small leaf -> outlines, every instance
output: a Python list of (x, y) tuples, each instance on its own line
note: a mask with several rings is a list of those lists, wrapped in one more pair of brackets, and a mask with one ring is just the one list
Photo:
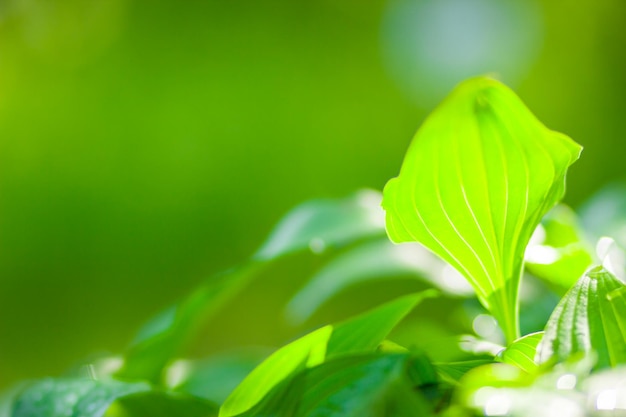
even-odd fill
[(89, 379), (54, 379), (50, 378), (38, 381), (26, 388), (15, 400), (12, 417), (102, 417), (110, 404), (118, 398), (134, 393), (149, 390), (149, 386), (144, 383), (126, 383), (114, 380), (100, 381)]
[(272, 391), (264, 401), (241, 417), (267, 416), (282, 417), (302, 416), (315, 417), (384, 417), (390, 415), (401, 417), (418, 417), (431, 415), (430, 408), (424, 397), (414, 391), (415, 378), (433, 383), (431, 378), (434, 373), (432, 366), (426, 361), (415, 362), (409, 354), (393, 354), (381, 355), (371, 355), (342, 357), (303, 371), (286, 383), (282, 384)]
[(339, 324), (325, 326), (279, 349), (250, 373), (225, 401), (220, 411), (220, 417), (232, 417), (247, 411), (260, 401), (272, 388), (302, 369), (323, 363), (326, 359), (356, 353), (365, 353), (373, 351), (386, 337), (391, 330), (423, 299), (435, 295), (434, 291), (426, 291), (421, 293), (404, 296)]
[(213, 356), (204, 360), (186, 361), (178, 361), (168, 368), (168, 386), (178, 392), (182, 392), (206, 399), (218, 404), (223, 403), (233, 390), (242, 382), (245, 377), (269, 355), (268, 349), (243, 349)]
[(109, 407), (104, 417), (213, 417), (217, 416), (218, 408), (216, 405), (202, 399), (183, 394), (157, 391), (132, 394), (119, 399)]
[(460, 379), (468, 372), (473, 369), (480, 366), (494, 363), (494, 360), (484, 359), (474, 359), (476, 360), (459, 361), (455, 362), (435, 363), (433, 364), (438, 374), (439, 378), (452, 384), (457, 384)]
[[(530, 273), (551, 285), (562, 295), (573, 286), (580, 277), (593, 263), (592, 252), (585, 241), (579, 228), (577, 217), (571, 209), (563, 204), (559, 204), (551, 210), (542, 220), (525, 252), (526, 267)], [(538, 242), (532, 242), (538, 234), (542, 235)]]
[(290, 211), (279, 223), (266, 241), (253, 257), (258, 260), (268, 260), (307, 248), (314, 252), (323, 252), (326, 248), (340, 246), (362, 238), (384, 234), (384, 214), (380, 208), (381, 197), (379, 192), (371, 190), (362, 190), (344, 199), (335, 199), (317, 200), (306, 202)]
[[(443, 291), (458, 295), (468, 295), (468, 284), (460, 276), (458, 281), (448, 280), (441, 280), (446, 264), (420, 245), (410, 243), (399, 245), (394, 245), (386, 238), (376, 240), (359, 245), (337, 256), (321, 268), (291, 300), (287, 307), (287, 316), (296, 323), (303, 323), (314, 314), (318, 308), (334, 296), (352, 287), (365, 282), (377, 280), (387, 280), (394, 277), (413, 277), (418, 280), (434, 285)], [(469, 293), (473, 293), (470, 286)]]
[[(597, 368), (603, 368), (619, 364), (626, 363), (626, 334), (620, 330), (626, 328), (626, 316), (620, 308), (624, 300), (616, 290), (621, 290), (625, 285), (601, 267), (595, 267), (586, 273), (570, 291), (565, 295), (552, 314), (546, 326), (544, 337), (537, 350), (537, 362), (542, 363), (552, 359), (558, 361), (566, 360), (574, 354), (594, 352), (597, 356)], [(609, 301), (609, 293), (612, 297)]]
[(167, 309), (145, 325), (129, 348), (123, 368), (115, 376), (128, 380), (148, 380), (156, 384), (162, 383), (163, 369), (181, 353), (201, 326), (227, 303), (256, 276), (259, 270), (278, 258), (302, 250), (309, 249), (315, 252), (331, 247), (336, 247), (374, 236), (384, 236), (384, 214), (380, 207), (381, 193), (371, 190), (361, 190), (353, 195), (340, 199), (317, 200), (305, 203), (295, 208), (284, 217), (252, 259), (241, 267), (230, 270), (209, 278), (204, 285), (181, 302)]
[(327, 344), (332, 332), (332, 326), (328, 325), (317, 330), (283, 347), (274, 353), (251, 372), (226, 400), (220, 409), (219, 417), (227, 417), (239, 415), (257, 404), (273, 387), (292, 374), (308, 366), (313, 366), (323, 362)]
[(528, 373), (534, 373), (538, 368), (535, 359), (537, 348), (543, 336), (544, 332), (537, 332), (522, 337), (514, 342), (498, 354), (497, 359), (505, 363), (516, 366)]
[(389, 181), (385, 187), (383, 205), (386, 211), (387, 232), (394, 242), (418, 241), (448, 262), (468, 279), (483, 304), (499, 322), (509, 342), (518, 338), (517, 298), (524, 251), (533, 231), (545, 213), (561, 199), (564, 193), (567, 168), (578, 159), (581, 147), (564, 135), (550, 130), (540, 123), (513, 92), (495, 80), (487, 78), (475, 78), (462, 83), (427, 119), (417, 133), (408, 151), (399, 176)]
[(169, 308), (149, 322), (139, 333), (126, 355), (123, 368), (115, 375), (120, 378), (130, 380), (148, 380), (157, 384), (161, 382), (163, 370), (176, 355), (187, 345), (203, 323), (217, 311), (226, 302), (244, 286), (250, 281), (260, 266), (258, 263), (250, 263), (244, 267), (223, 273), (208, 280), (198, 289), (180, 303)]
[(336, 325), (328, 342), (326, 357), (330, 358), (341, 355), (372, 351), (384, 340), (394, 327), (424, 299), (437, 296), (437, 290), (428, 290), (422, 292), (401, 297)]

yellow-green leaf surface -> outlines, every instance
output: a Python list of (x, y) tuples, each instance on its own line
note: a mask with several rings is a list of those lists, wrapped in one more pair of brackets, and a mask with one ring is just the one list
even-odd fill
[(562, 198), (565, 188), (565, 176), (568, 168), (579, 156), (581, 147), (565, 135), (546, 129), (507, 86), (489, 78), (475, 78), (462, 83), (427, 119), (417, 133), (408, 151), (399, 176), (389, 181), (384, 190), (383, 206), (386, 211), (386, 225), (389, 236), (395, 242), (418, 241), (448, 262), (466, 277), (473, 286), (481, 302), (497, 319), (510, 343), (518, 337), (517, 299), (524, 252), (531, 235), (544, 214)]
[(543, 337), (544, 332), (535, 332), (527, 335), (517, 340), (498, 354), (497, 359), (502, 362), (514, 365), (528, 373), (534, 373), (538, 368), (535, 358), (538, 345)]
[(592, 251), (585, 241), (579, 226), (577, 217), (573, 210), (564, 204), (559, 204), (552, 209), (542, 220), (525, 252), (525, 261), (526, 269), (535, 276), (547, 283), (561, 295), (565, 294), (578, 280), (593, 263)]
[(601, 267), (595, 267), (586, 273), (564, 297), (555, 309), (546, 326), (544, 337), (538, 348), (536, 360), (540, 363), (550, 360), (563, 361), (578, 353), (596, 352), (597, 360), (596, 368), (603, 368), (626, 363), (626, 311), (623, 291), (626, 287), (610, 273)]
[(220, 417), (229, 417), (238, 415), (250, 409), (258, 403), (279, 383), (303, 369), (318, 365), (330, 358), (339, 357), (351, 354), (372, 352), (385, 338), (392, 329), (424, 298), (434, 296), (436, 291), (425, 291), (425, 292), (404, 296), (341, 323), (323, 327), (283, 347), (274, 353), (250, 373), (226, 400), (220, 410)]

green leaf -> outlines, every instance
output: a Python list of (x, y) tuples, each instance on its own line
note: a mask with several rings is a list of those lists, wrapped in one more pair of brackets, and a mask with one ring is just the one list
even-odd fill
[(537, 362), (542, 363), (550, 360), (563, 361), (577, 353), (588, 353), (593, 351), (597, 356), (597, 368), (604, 368), (626, 362), (626, 334), (622, 331), (626, 326), (626, 315), (621, 308), (624, 299), (618, 290), (624, 289), (625, 285), (602, 267), (595, 267), (586, 273), (570, 291), (565, 295), (552, 314), (546, 326), (544, 337), (538, 348), (537, 355)]
[(384, 340), (394, 327), (424, 299), (437, 296), (438, 292), (434, 290), (428, 290), (422, 292), (401, 297), (336, 325), (328, 342), (326, 357), (331, 358), (336, 356), (371, 351), (375, 349)]
[(19, 395), (14, 402), (12, 417), (102, 417), (110, 404), (118, 398), (134, 393), (149, 390), (149, 385), (142, 383), (126, 383), (114, 380), (100, 381), (89, 379), (54, 379), (50, 378), (38, 381), (27, 387)]
[(346, 198), (309, 201), (295, 208), (282, 219), (251, 261), (241, 267), (214, 276), (207, 280), (204, 285), (181, 302), (167, 309), (145, 325), (129, 348), (123, 367), (115, 376), (128, 380), (148, 380), (156, 384), (162, 383), (163, 369), (181, 353), (204, 323), (217, 312), (254, 278), (259, 270), (278, 258), (307, 248), (316, 253), (330, 247), (336, 247), (369, 237), (384, 235), (384, 214), (380, 207), (381, 193), (371, 190), (362, 190)]
[(498, 354), (497, 359), (505, 363), (516, 366), (528, 373), (534, 373), (538, 368), (535, 358), (537, 352), (537, 348), (545, 332), (537, 332), (522, 337), (514, 342)]
[(139, 333), (126, 355), (123, 368), (115, 375), (119, 378), (130, 380), (148, 380), (157, 384), (161, 383), (164, 368), (175, 358), (190, 341), (205, 321), (214, 314), (244, 286), (251, 280), (261, 264), (256, 263), (250, 263), (244, 267), (223, 273), (207, 281), (198, 289), (180, 303), (171, 307), (150, 321)]
[(480, 366), (494, 363), (494, 360), (484, 359), (476, 359), (472, 360), (440, 363), (433, 363), (439, 377), (439, 378), (452, 384), (457, 384), (460, 379), (468, 372), (473, 369)]
[(238, 415), (248, 410), (260, 401), (274, 386), (303, 369), (323, 363), (326, 359), (354, 353), (364, 353), (372, 351), (384, 340), (389, 332), (422, 300), (426, 297), (434, 296), (435, 292), (427, 291), (421, 293), (405, 296), (341, 323), (323, 327), (279, 349), (250, 373), (225, 401), (220, 410), (220, 417), (229, 417)]
[(551, 285), (562, 295), (574, 285), (580, 277), (593, 263), (592, 252), (585, 241), (579, 228), (578, 220), (574, 212), (567, 205), (559, 204), (551, 210), (542, 220), (525, 252), (526, 267), (530, 273)]
[(518, 338), (517, 298), (524, 252), (532, 233), (545, 213), (562, 198), (565, 188), (565, 177), (568, 167), (578, 159), (581, 147), (566, 136), (548, 129), (540, 123), (511, 90), (493, 79), (475, 78), (462, 83), (427, 119), (417, 133), (408, 151), (399, 176), (389, 181), (384, 190), (383, 206), (386, 211), (386, 230), (394, 242), (418, 241), (448, 262), (464, 275), (473, 286), (481, 302), (499, 322), (509, 343)]
[(269, 355), (268, 349), (243, 349), (213, 356), (204, 360), (186, 361), (178, 361), (168, 368), (168, 386), (176, 391), (193, 395), (220, 404), (224, 402), (228, 396), (245, 377)]
[(582, 205), (579, 211), (584, 229), (596, 239), (606, 236), (611, 236), (621, 247), (626, 247), (626, 183), (617, 183), (608, 185), (592, 196), (586, 203)]
[[(281, 417), (301, 416), (316, 417), (383, 417), (391, 415), (401, 417), (430, 416), (430, 408), (424, 397), (415, 391), (415, 386), (424, 380), (429, 384), (435, 383), (433, 366), (426, 361), (414, 362), (410, 354), (390, 354), (384, 355), (374, 354), (342, 357), (303, 371), (292, 379), (275, 388), (262, 403), (240, 417), (266, 416)], [(417, 378), (420, 382), (416, 383), (413, 378)]]
[(153, 391), (128, 395), (119, 399), (110, 406), (104, 417), (212, 417), (217, 416), (218, 408), (215, 404), (199, 398), (183, 394), (158, 391)]
[(258, 260), (269, 260), (300, 250), (309, 249), (315, 253), (319, 253), (330, 247), (338, 247), (363, 238), (384, 234), (384, 215), (380, 207), (381, 196), (379, 192), (372, 190), (362, 190), (343, 199), (323, 199), (306, 202), (298, 206), (288, 213), (279, 223), (266, 241), (253, 257)]
[(323, 362), (326, 352), (326, 346), (332, 332), (332, 326), (328, 325), (317, 330), (285, 346), (278, 350), (251, 372), (226, 400), (220, 409), (220, 417), (227, 417), (239, 415), (249, 409), (260, 401), (273, 387), (292, 374), (308, 366), (313, 366)]
[(287, 307), (287, 316), (296, 323), (303, 323), (315, 313), (318, 308), (334, 296), (352, 287), (365, 282), (377, 280), (386, 280), (396, 277), (410, 277), (434, 285), (443, 291), (458, 295), (468, 295), (468, 286), (461, 276), (456, 282), (453, 277), (445, 281), (441, 279), (446, 264), (420, 245), (410, 243), (399, 245), (394, 245), (386, 238), (376, 240), (359, 245), (337, 256), (321, 268), (291, 300)]

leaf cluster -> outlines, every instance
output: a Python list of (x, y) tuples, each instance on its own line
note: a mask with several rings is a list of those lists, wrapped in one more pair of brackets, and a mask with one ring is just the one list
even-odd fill
[[(367, 189), (344, 198), (309, 201), (289, 211), (251, 258), (236, 267), (210, 277), (190, 295), (147, 322), (121, 357), (113, 356), (87, 361), (78, 373), (22, 383), (0, 397), (0, 417), (183, 417), (394, 416), (581, 416), (626, 410), (626, 297), (624, 255), (619, 246), (624, 236), (606, 237), (607, 225), (626, 224), (626, 209), (598, 221), (605, 200), (623, 202), (623, 194), (604, 190), (582, 210), (582, 220), (569, 208), (561, 204), (568, 169), (578, 158), (582, 148), (567, 136), (544, 127), (511, 90), (491, 78), (480, 77), (463, 82), (425, 121), (411, 144), (398, 177), (389, 181), (382, 194)], [(315, 258), (317, 265), (282, 308), (292, 331), (291, 340), (279, 348), (263, 349), (244, 346), (196, 360), (189, 357), (189, 347), (227, 307), (241, 303), (241, 293), (269, 275), (280, 264), (301, 257)], [(361, 310), (320, 323), (325, 308), (362, 298), (364, 288), (368, 294), (381, 292), (381, 299)], [(384, 292), (399, 281), (404, 283), (392, 296)], [(596, 254), (590, 249), (598, 239)]]

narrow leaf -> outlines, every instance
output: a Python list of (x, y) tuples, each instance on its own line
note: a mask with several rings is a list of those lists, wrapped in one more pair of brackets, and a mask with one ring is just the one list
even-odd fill
[(219, 417), (227, 417), (239, 415), (257, 404), (273, 387), (292, 374), (308, 366), (313, 366), (323, 362), (328, 341), (332, 332), (332, 326), (329, 325), (321, 328), (283, 347), (274, 353), (251, 372), (226, 400), (220, 409)]
[(289, 344), (278, 350), (251, 372), (226, 400), (220, 410), (220, 417), (232, 417), (247, 411), (260, 401), (271, 389), (282, 381), (287, 380), (302, 369), (317, 365), (330, 358), (356, 353), (365, 353), (373, 351), (387, 336), (390, 331), (424, 298), (434, 296), (435, 292), (431, 290), (402, 297), (339, 324), (325, 326)]
[(381, 343), (396, 325), (424, 299), (435, 297), (438, 293), (434, 290), (429, 290), (402, 297), (336, 325), (328, 342), (326, 358), (354, 353), (372, 351)]
[(518, 337), (517, 301), (524, 251), (533, 231), (544, 214), (563, 197), (567, 168), (578, 158), (581, 147), (564, 135), (550, 130), (540, 123), (511, 90), (493, 79), (477, 78), (462, 83), (427, 119), (417, 133), (408, 151), (399, 176), (389, 181), (385, 187), (383, 205), (386, 211), (387, 232), (394, 242), (418, 241), (448, 262), (464, 275), (473, 286), (480, 300), (498, 321), (510, 343)]
[(505, 363), (516, 366), (528, 373), (534, 373), (538, 368), (535, 358), (537, 352), (537, 348), (543, 336), (544, 332), (537, 332), (524, 336), (517, 340), (499, 353), (497, 359)]
[(388, 354), (380, 355), (350, 356), (336, 359), (303, 371), (290, 381), (274, 389), (264, 401), (241, 417), (265, 416), (284, 417), (298, 416), (319, 417), (382, 417), (390, 415), (401, 417), (417, 417), (430, 415), (430, 407), (423, 396), (415, 392), (415, 384), (412, 376), (432, 382), (429, 377), (434, 374), (431, 363), (422, 361), (414, 364), (409, 354)]
[(619, 364), (626, 363), (626, 335), (622, 331), (626, 326), (626, 316), (621, 309), (623, 298), (617, 290), (625, 288), (624, 284), (616, 279), (613, 275), (601, 267), (596, 267), (587, 272), (571, 290), (565, 295), (552, 314), (546, 326), (544, 337), (538, 348), (537, 355), (537, 360), (540, 364), (549, 360), (563, 361), (577, 353), (588, 353), (593, 351), (597, 356), (597, 368), (603, 368)]

